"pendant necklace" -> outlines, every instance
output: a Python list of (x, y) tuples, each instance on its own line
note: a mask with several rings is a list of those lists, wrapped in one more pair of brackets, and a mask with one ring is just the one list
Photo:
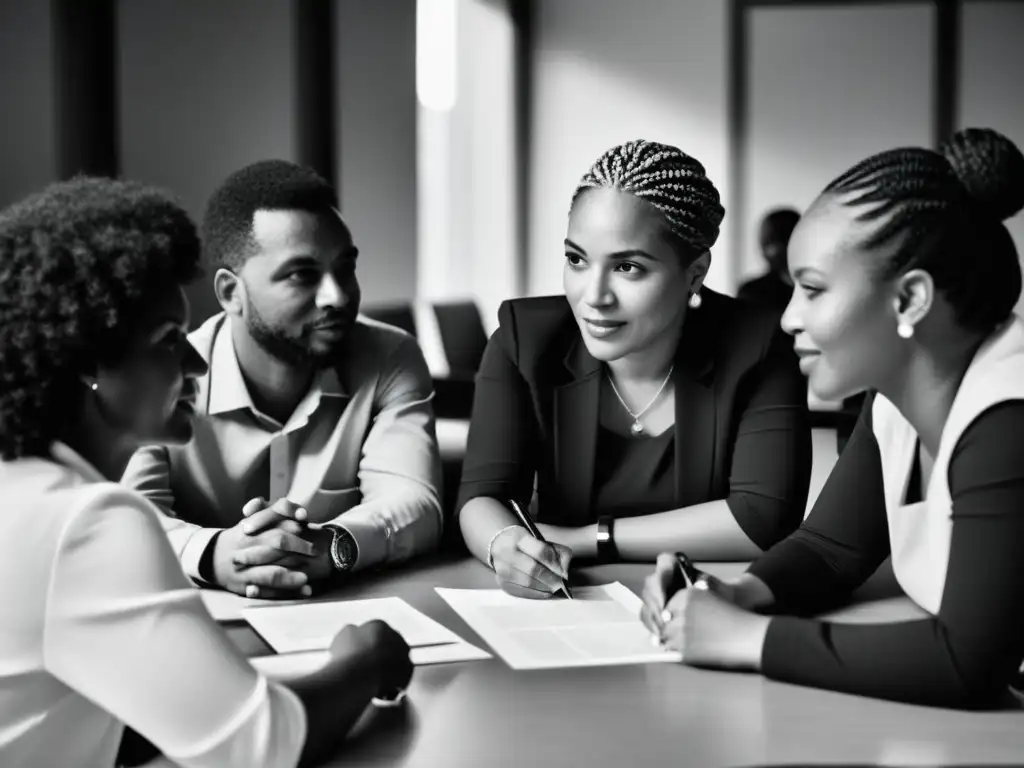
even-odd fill
[(624, 400), (616, 387), (610, 373), (606, 371), (608, 379), (614, 393), (623, 407), (633, 419), (633, 423), (631, 426), (631, 431), (634, 436), (640, 436), (644, 431), (644, 427), (640, 420), (643, 415), (656, 403), (671, 377), (674, 367), (674, 362), (661, 385), (649, 403), (643, 409), (638, 412), (633, 412)]

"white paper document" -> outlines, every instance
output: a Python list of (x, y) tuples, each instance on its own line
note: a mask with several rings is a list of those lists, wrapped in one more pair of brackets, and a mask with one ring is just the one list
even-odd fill
[(536, 600), (514, 597), (500, 590), (476, 590), (435, 588), (439, 595), (514, 669), (539, 669), (661, 662), (680, 662), (680, 654), (662, 650), (652, 646), (649, 633), (638, 617), (643, 602), (620, 582), (599, 586), (573, 588), (574, 600), (562, 599)]
[[(278, 679), (303, 675), (314, 672), (328, 663), (330, 656), (329, 651), (307, 651), (249, 658), (252, 665), (269, 677)], [(414, 666), (419, 666), (488, 659), (492, 657), (490, 653), (476, 646), (466, 642), (416, 647), (410, 649), (410, 658)]]
[(248, 598), (225, 590), (204, 588), (199, 588), (201, 598), (208, 611), (217, 622), (243, 621), (242, 611), (244, 608), (257, 607), (273, 607), (307, 602), (309, 599), (283, 600), (273, 600), (254, 598)]
[(302, 603), (298, 604), (243, 608), (241, 614), (254, 630), (278, 653), (327, 650), (336, 634), (348, 624), (361, 624), (376, 619), (383, 620), (402, 636), (411, 648), (464, 642), (458, 635), (414, 608), (398, 597), (360, 600)]

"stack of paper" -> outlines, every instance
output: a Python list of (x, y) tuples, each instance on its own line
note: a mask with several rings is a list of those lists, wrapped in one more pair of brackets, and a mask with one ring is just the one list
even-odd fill
[(574, 600), (562, 599), (534, 600), (514, 597), (499, 590), (471, 590), (435, 588), (438, 593), (513, 669), (536, 669), (660, 662), (680, 662), (680, 654), (652, 647), (649, 633), (638, 617), (643, 602), (620, 582), (600, 586), (573, 588)]
[(325, 664), (328, 658), (327, 652), (333, 639), (342, 628), (351, 624), (359, 625), (375, 619), (385, 621), (410, 645), (412, 662), (419, 665), (488, 658), (490, 654), (464, 640), (447, 628), (413, 608), (399, 597), (351, 601), (319, 602), (243, 608), (241, 614), (257, 633), (279, 654), (286, 654), (273, 661), (262, 661), (256, 666), (287, 667), (294, 672), (296, 667), (310, 670)]

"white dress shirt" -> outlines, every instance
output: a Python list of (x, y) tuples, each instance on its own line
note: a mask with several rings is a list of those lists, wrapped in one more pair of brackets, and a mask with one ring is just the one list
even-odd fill
[(145, 446), (133, 456), (121, 481), (157, 505), (170, 541), (188, 575), (200, 582), (199, 563), (214, 534), (240, 522), (244, 503), (259, 496), (273, 502), (285, 497), (307, 509), (309, 522), (338, 524), (352, 534), (358, 550), (354, 570), (395, 564), (436, 548), (444, 524), (440, 501), (441, 466), (432, 407), (433, 384), (421, 351), (413, 338), (401, 330), (361, 317), (336, 365), (324, 368), (284, 425), (261, 412), (252, 401), (234, 349), (229, 319), (222, 313), (212, 317), (189, 335), (189, 340), (208, 363), (209, 372), (198, 380), (194, 438), (185, 446)]
[(167, 757), (181, 766), (219, 768), (288, 767), (296, 764), (306, 736), (306, 713), (296, 694), (259, 674), (241, 655), (208, 614), (170, 547), (154, 506), (138, 494), (106, 480), (68, 446), (55, 443), (52, 460), (29, 458), (0, 463), (4, 503), (0, 521), (0, 603), (4, 622), (0, 635), (0, 764), (6, 768), (113, 766), (125, 723), (155, 744)]

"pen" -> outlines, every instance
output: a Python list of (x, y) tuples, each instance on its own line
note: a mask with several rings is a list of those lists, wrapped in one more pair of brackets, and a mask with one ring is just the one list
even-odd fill
[(688, 557), (683, 552), (676, 552), (675, 555), (678, 569), (684, 580), (687, 587), (699, 589), (707, 589), (707, 584), (705, 574), (695, 567)]
[[(532, 537), (542, 543), (547, 543), (545, 539), (533, 521), (522, 509), (514, 499), (509, 499), (508, 504)], [(568, 598), (573, 600), (573, 596), (569, 587), (564, 578), (562, 581), (562, 588)]]

